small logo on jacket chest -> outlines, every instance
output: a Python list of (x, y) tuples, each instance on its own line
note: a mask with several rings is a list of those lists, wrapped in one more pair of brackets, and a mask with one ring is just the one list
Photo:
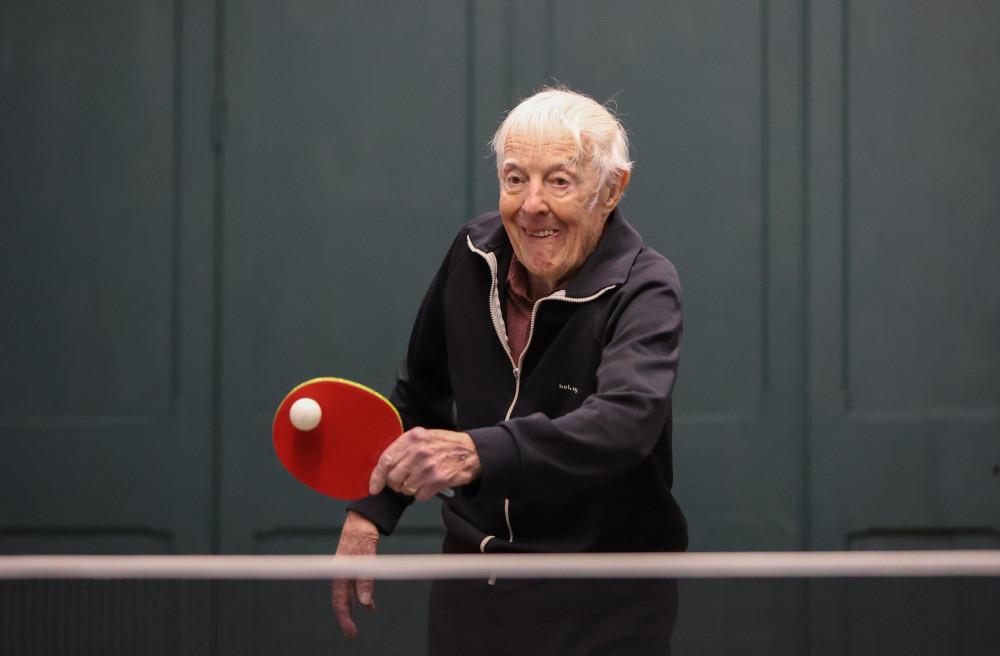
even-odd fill
[(571, 391), (575, 394), (579, 394), (579, 389), (573, 386), (565, 384), (558, 384), (558, 388), (561, 390)]

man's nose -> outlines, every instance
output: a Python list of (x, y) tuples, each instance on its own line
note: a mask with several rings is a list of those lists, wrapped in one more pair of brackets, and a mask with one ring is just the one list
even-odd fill
[(533, 213), (543, 212), (548, 210), (547, 197), (545, 193), (544, 186), (539, 182), (534, 181), (530, 182), (525, 200), (523, 204), (523, 208), (526, 212)]

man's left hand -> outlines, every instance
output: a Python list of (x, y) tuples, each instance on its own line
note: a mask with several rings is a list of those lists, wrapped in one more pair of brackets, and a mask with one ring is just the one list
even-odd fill
[(401, 434), (383, 453), (371, 476), (369, 492), (376, 495), (386, 486), (421, 501), (430, 499), (442, 490), (471, 482), (479, 476), (482, 469), (477, 450), (468, 433), (418, 427)]

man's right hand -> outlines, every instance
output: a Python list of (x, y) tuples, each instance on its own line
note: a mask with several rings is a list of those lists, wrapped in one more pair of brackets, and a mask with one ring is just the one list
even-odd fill
[[(356, 599), (372, 613), (376, 608), (372, 598), (373, 584), (372, 579), (333, 579), (332, 584), (332, 604), (339, 623), (345, 636), (352, 639), (359, 632), (351, 616)], [(379, 538), (378, 529), (372, 522), (353, 511), (348, 511), (335, 555), (375, 556)]]

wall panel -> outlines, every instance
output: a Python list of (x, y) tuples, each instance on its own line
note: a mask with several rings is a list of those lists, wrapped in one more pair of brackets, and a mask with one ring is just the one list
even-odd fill
[[(801, 308), (794, 293), (801, 277), (797, 242), (788, 242), (783, 231), (801, 230), (800, 208), (775, 192), (797, 194), (798, 167), (771, 164), (772, 151), (797, 155), (801, 107), (799, 9), (795, 3), (639, 3), (617, 6), (588, 2), (553, 3), (551, 78), (615, 104), (630, 133), (636, 165), (622, 210), (648, 241), (677, 265), (686, 302), (681, 371), (675, 396), (677, 427), (675, 434), (677, 492), (683, 507), (692, 515), (692, 549), (795, 548), (800, 545), (800, 436), (801, 370), (796, 355), (802, 332)], [(781, 302), (770, 302), (775, 289), (781, 289)], [(771, 94), (778, 93), (782, 104), (772, 107)]]
[[(5, 3), (0, 9), (0, 22), (4, 27), (0, 59), (0, 196), (3, 200), (0, 240), (0, 391), (0, 497), (6, 498), (0, 544), (3, 551), (192, 551), (209, 549), (209, 457), (211, 441), (208, 351), (210, 302), (198, 273), (208, 262), (203, 244), (211, 225), (211, 160), (208, 140), (195, 141), (199, 128), (186, 132), (195, 113), (203, 123), (211, 85), (210, 44), (202, 27), (205, 15), (175, 3), (150, 1), (137, 3)], [(189, 66), (193, 56), (201, 58), (202, 66)]]
[(813, 85), (819, 100), (812, 138), (824, 144), (829, 130), (839, 137), (838, 149), (816, 149), (812, 183), (817, 201), (811, 208), (814, 296), (812, 308), (813, 408), (814, 517), (817, 545), (838, 546), (851, 531), (900, 527), (995, 528), (998, 483), (992, 468), (999, 459), (1000, 395), (995, 334), (1000, 315), (993, 291), (1000, 282), (1000, 267), (993, 256), (1000, 197), (982, 173), (996, 167), (998, 152), (996, 114), (987, 109), (1000, 101), (1000, 76), (976, 62), (1000, 58), (994, 32), (1000, 12), (982, 5), (944, 8), (933, 3), (918, 3), (903, 17), (883, 3), (822, 4), (824, 21), (814, 23), (818, 56)]
[(1000, 12), (964, 2), (945, 11), (932, 2), (912, 5), (912, 19), (898, 20), (894, 7), (881, 3), (859, 3), (850, 7), (847, 99), (848, 147), (845, 264), (846, 365), (852, 412), (881, 414), (1000, 412), (1000, 349), (995, 348), (1000, 330), (1000, 298), (996, 293), (1000, 262), (988, 244), (1000, 244), (1000, 193), (997, 182), (1000, 165), (1000, 129), (996, 124), (1000, 76), (985, 63), (1000, 58), (1000, 46), (994, 38), (1000, 26)]
[[(394, 3), (343, 2), (338, 4), (297, 2), (289, 4), (247, 3), (228, 9), (226, 37), (226, 94), (229, 110), (224, 182), (225, 212), (223, 352), (223, 551), (248, 551), (254, 532), (280, 527), (340, 526), (343, 506), (306, 489), (281, 468), (270, 441), (270, 421), (284, 394), (300, 382), (318, 376), (345, 377), (389, 393), (419, 302), (455, 232), (465, 220), (467, 171), (466, 12), (461, 1), (405, 6)], [(441, 524), (434, 503), (408, 512), (408, 522)]]
[[(911, 3), (903, 14), (891, 2), (814, 2), (810, 18), (809, 240), (809, 418), (810, 535), (814, 549), (996, 548), (1000, 443), (1000, 387), (996, 374), (998, 313), (995, 301), (1000, 275), (994, 254), (1000, 204), (995, 182), (1000, 145), (995, 107), (1000, 99), (1000, 76), (983, 62), (1000, 60), (996, 37), (1000, 11), (985, 3)], [(924, 653), (987, 653), (996, 638), (979, 611), (995, 609), (996, 588), (988, 581), (887, 584), (880, 581), (811, 596), (813, 654), (878, 653), (890, 649)], [(882, 621), (874, 622), (867, 600), (877, 595), (894, 610)], [(841, 631), (832, 631), (828, 617), (842, 617)]]

